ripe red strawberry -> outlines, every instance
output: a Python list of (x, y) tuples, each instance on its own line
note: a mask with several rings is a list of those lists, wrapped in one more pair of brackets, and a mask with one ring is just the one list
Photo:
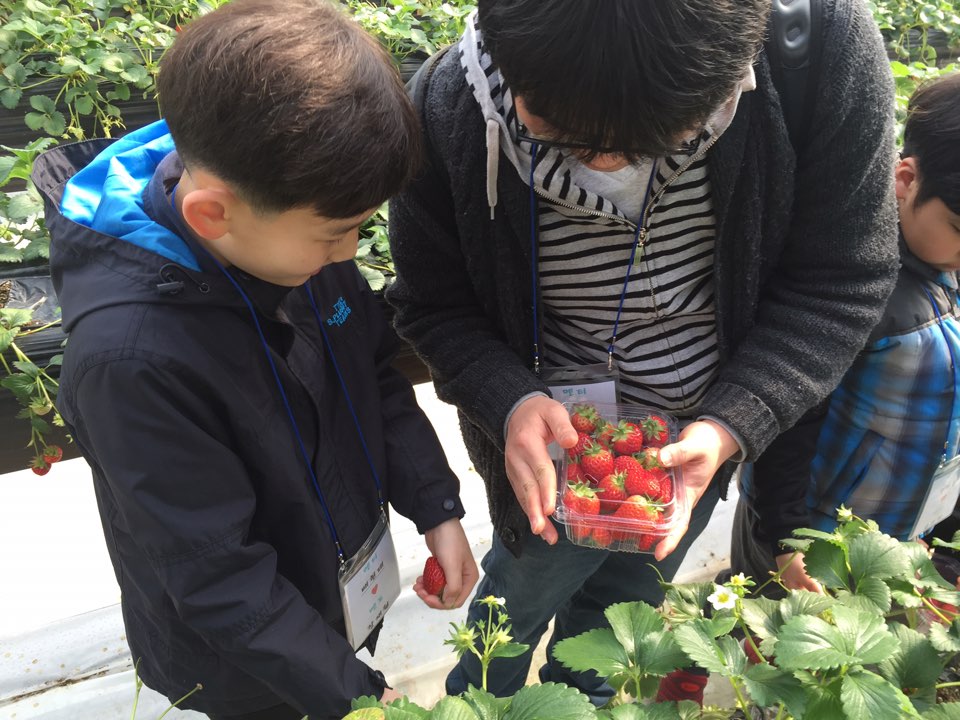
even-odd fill
[(637, 478), (642, 473), (646, 472), (643, 466), (634, 456), (628, 455), (620, 455), (614, 458), (615, 471), (619, 473), (624, 473), (627, 478)]
[(616, 430), (616, 426), (605, 420), (601, 420), (598, 424), (594, 436), (596, 441), (608, 448), (612, 448), (612, 433)]
[(41, 476), (46, 475), (50, 469), (50, 463), (40, 456), (36, 456), (31, 463), (31, 469), (36, 475)]
[(660, 511), (645, 497), (637, 495), (632, 495), (624, 501), (615, 513), (615, 517), (633, 522), (642, 523), (646, 526), (647, 525), (658, 522)]
[(648, 470), (655, 471), (658, 476), (665, 475), (666, 470), (659, 460), (658, 455), (658, 448), (648, 447), (635, 454), (636, 459), (640, 462), (643, 467)]
[(566, 481), (569, 483), (574, 483), (585, 482), (586, 480), (579, 462), (572, 461), (567, 464), (566, 471)]
[(614, 472), (601, 479), (597, 487), (597, 491), (600, 497), (600, 511), (603, 513), (613, 513), (628, 496), (625, 487), (626, 476), (622, 473)]
[(654, 447), (661, 447), (667, 443), (668, 437), (668, 430), (666, 421), (662, 418), (656, 415), (650, 415), (640, 423), (647, 445)]
[(643, 443), (643, 434), (638, 426), (626, 420), (621, 420), (612, 434), (612, 447), (615, 452), (621, 455), (631, 455), (641, 450)]
[(445, 586), (446, 582), (445, 574), (436, 557), (430, 556), (427, 560), (424, 567), (422, 584), (425, 591), (431, 595), (440, 596)]
[(591, 435), (583, 432), (578, 432), (578, 439), (576, 444), (567, 450), (568, 457), (572, 459), (579, 457), (586, 449), (595, 444), (594, 440)]
[(629, 478), (626, 484), (626, 488), (628, 495), (634, 496), (638, 495), (653, 499), (659, 498), (660, 494), (660, 481), (649, 471), (641, 468), (640, 471)]
[(597, 546), (603, 548), (607, 548), (611, 546), (614, 539), (613, 534), (609, 528), (603, 527), (594, 527), (591, 532), (591, 541)]
[(581, 457), (580, 463), (583, 472), (587, 477), (598, 481), (613, 472), (614, 468), (613, 456), (609, 449), (598, 443), (595, 443), (587, 448)]
[(594, 516), (600, 513), (600, 499), (594, 489), (587, 484), (583, 483), (577, 483), (575, 484), (568, 484), (563, 497), (563, 503), (568, 512), (575, 515), (584, 516)]
[(574, 429), (581, 433), (592, 434), (596, 428), (596, 426), (600, 419), (599, 413), (597, 412), (596, 408), (590, 405), (581, 404), (573, 407), (570, 417)]
[(63, 455), (62, 449), (56, 445), (47, 445), (43, 451), (43, 458), (48, 464), (52, 464), (61, 460)]
[(659, 500), (661, 503), (668, 504), (674, 500), (674, 487), (672, 478), (665, 474), (659, 481), (660, 487)]

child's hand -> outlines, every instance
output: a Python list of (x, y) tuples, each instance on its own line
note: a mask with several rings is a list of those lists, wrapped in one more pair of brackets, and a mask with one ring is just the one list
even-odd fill
[(413, 589), (428, 607), (436, 609), (451, 609), (461, 607), (469, 597), (479, 577), (478, 571), (469, 542), (466, 537), (459, 519), (451, 518), (425, 533), (425, 541), (430, 552), (437, 558), (446, 578), (446, 585), (440, 596), (428, 594), (423, 585), (423, 576), (418, 577)]
[(791, 590), (806, 590), (820, 594), (825, 593), (819, 582), (809, 576), (806, 571), (802, 552), (788, 552), (776, 556), (776, 562), (779, 570), (782, 570), (781, 581), (785, 587)]
[(382, 695), (380, 699), (381, 704), (386, 705), (391, 702), (395, 700), (403, 698), (403, 694), (391, 688), (385, 688)]
[(689, 526), (690, 513), (702, 496), (719, 467), (740, 449), (735, 439), (719, 424), (709, 420), (702, 420), (691, 423), (681, 432), (677, 442), (661, 448), (658, 459), (667, 468), (682, 468), (686, 496), (687, 516), (679, 521), (677, 525), (656, 547), (655, 557), (659, 562), (675, 550)]

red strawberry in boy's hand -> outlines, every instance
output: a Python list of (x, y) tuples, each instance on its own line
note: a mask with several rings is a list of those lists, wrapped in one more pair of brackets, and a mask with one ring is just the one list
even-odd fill
[(572, 410), (570, 417), (571, 423), (576, 431), (580, 433), (592, 434), (596, 428), (598, 422), (600, 419), (597, 409), (590, 405), (575, 405)]
[(659, 496), (659, 500), (661, 503), (668, 504), (674, 500), (674, 490), (672, 478), (669, 475), (665, 474), (659, 480), (660, 489)]
[(630, 455), (640, 451), (643, 445), (643, 434), (638, 426), (630, 422), (623, 420), (617, 426), (611, 436), (613, 450), (620, 455)]
[(606, 548), (610, 547), (613, 541), (613, 535), (609, 528), (601, 527), (594, 527), (591, 532), (591, 539), (595, 545), (601, 548)]
[(574, 484), (587, 481), (578, 462), (572, 461), (568, 463), (566, 470), (566, 482)]
[(655, 415), (650, 415), (640, 423), (647, 445), (655, 447), (661, 447), (667, 443), (668, 439), (668, 431), (666, 421), (660, 417)]
[(626, 478), (625, 474), (614, 472), (601, 479), (597, 487), (597, 491), (600, 497), (600, 511), (604, 513), (613, 513), (628, 496), (628, 494), (625, 489), (625, 482)]
[(430, 556), (427, 560), (424, 567), (422, 585), (427, 594), (431, 595), (440, 596), (445, 586), (446, 582), (445, 574), (436, 557)]
[(586, 449), (581, 457), (580, 464), (584, 475), (597, 481), (612, 473), (614, 469), (614, 463), (613, 456), (609, 449), (600, 444), (595, 443)]
[(659, 499), (661, 492), (660, 482), (650, 471), (642, 470), (626, 482), (626, 490), (629, 496), (644, 496), (655, 501)]
[(624, 473), (626, 478), (638, 478), (643, 473), (647, 472), (643, 466), (634, 456), (628, 455), (620, 455), (614, 458), (614, 467), (616, 472), (620, 473)]

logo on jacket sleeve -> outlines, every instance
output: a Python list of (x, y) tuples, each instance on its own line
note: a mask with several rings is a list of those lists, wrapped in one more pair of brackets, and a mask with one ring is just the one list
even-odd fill
[(347, 304), (344, 298), (342, 296), (338, 298), (333, 307), (333, 313), (331, 317), (326, 320), (327, 324), (332, 326), (333, 325), (342, 326), (350, 314), (352, 310)]

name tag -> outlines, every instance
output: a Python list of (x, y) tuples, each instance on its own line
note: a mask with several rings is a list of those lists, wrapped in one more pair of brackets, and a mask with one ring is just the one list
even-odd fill
[(911, 534), (911, 538), (915, 538), (926, 532), (951, 515), (960, 497), (960, 455), (939, 467), (933, 478), (931, 485)]
[(339, 573), (339, 585), (348, 641), (355, 650), (360, 648), (385, 615), (400, 593), (400, 580), (397, 556), (385, 514), (381, 514), (380, 520), (357, 554), (342, 566)]

